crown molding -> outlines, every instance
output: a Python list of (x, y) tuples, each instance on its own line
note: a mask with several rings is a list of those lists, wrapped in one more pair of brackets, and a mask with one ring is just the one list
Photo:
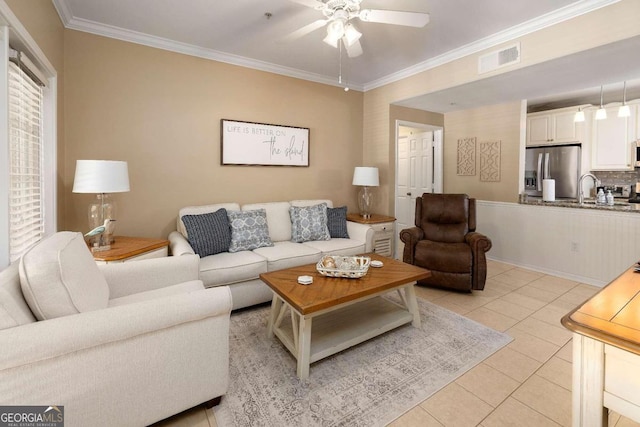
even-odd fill
[(72, 12), (66, 0), (53, 0), (53, 4), (57, 12), (61, 19), (64, 26), (67, 27), (73, 16)]
[[(71, 29), (183, 54), (291, 77), (342, 88), (333, 77), (257, 60), (167, 39), (75, 17), (70, 9), (66, 0), (52, 0), (65, 28)], [(610, 5), (621, 0), (583, 0), (479, 40), (386, 76), (363, 84), (348, 84), (351, 89), (365, 92), (403, 79), (469, 55), (477, 53), (500, 44)]]
[(484, 50), (568, 20), (573, 18), (616, 3), (621, 0), (585, 0), (564, 7), (518, 25), (450, 51), (397, 72), (364, 84), (364, 92), (413, 76), (421, 72), (426, 71), (472, 54), (478, 53)]
[[(338, 83), (336, 77), (328, 76), (262, 61), (197, 46), (147, 34), (100, 23), (94, 21), (73, 17), (69, 12), (65, 0), (54, 0), (54, 4), (60, 4), (56, 6), (66, 28), (151, 47), (239, 66), (314, 82), (339, 87), (345, 87)], [(350, 90), (363, 91), (363, 85), (348, 84)]]

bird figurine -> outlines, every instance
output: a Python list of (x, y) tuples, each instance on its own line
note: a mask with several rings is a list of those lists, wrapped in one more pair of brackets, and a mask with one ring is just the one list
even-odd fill
[(86, 237), (92, 237), (97, 236), (102, 234), (106, 231), (110, 231), (113, 227), (110, 223), (117, 221), (110, 219), (106, 219), (103, 225), (96, 227), (84, 235)]

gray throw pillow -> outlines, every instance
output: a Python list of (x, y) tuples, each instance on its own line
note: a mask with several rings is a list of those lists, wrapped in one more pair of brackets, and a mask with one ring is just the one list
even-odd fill
[(274, 246), (269, 236), (266, 212), (265, 208), (256, 210), (242, 211), (228, 211), (227, 214), (231, 229), (231, 242), (229, 248), (229, 252), (237, 252), (247, 250), (251, 250), (262, 247), (267, 247)]
[(222, 208), (212, 213), (194, 215), (184, 215), (182, 218), (187, 234), (187, 238), (195, 253), (203, 257), (229, 251), (229, 247), (231, 242), (231, 232), (226, 209)]
[(331, 238), (327, 225), (327, 203), (320, 204), (306, 207), (299, 207), (293, 206), (289, 208), (290, 216), (292, 224), (292, 242), (300, 243), (308, 241), (330, 240)]
[(347, 209), (346, 205), (341, 207), (333, 208), (327, 208), (327, 224), (329, 232), (331, 238), (349, 238), (347, 227)]

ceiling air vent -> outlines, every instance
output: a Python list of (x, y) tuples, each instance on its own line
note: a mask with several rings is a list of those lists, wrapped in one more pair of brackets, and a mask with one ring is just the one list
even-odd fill
[(479, 74), (481, 74), (489, 72), (505, 66), (520, 62), (520, 44), (518, 43), (484, 55), (479, 58), (478, 69)]

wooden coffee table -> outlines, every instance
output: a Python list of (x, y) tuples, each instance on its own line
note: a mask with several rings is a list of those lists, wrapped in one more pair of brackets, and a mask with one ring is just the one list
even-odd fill
[[(310, 364), (410, 322), (414, 327), (420, 327), (420, 316), (413, 286), (417, 280), (428, 278), (431, 274), (428, 270), (374, 254), (365, 254), (373, 260), (380, 260), (385, 264), (379, 268), (370, 267), (367, 274), (360, 279), (334, 278), (320, 275), (313, 264), (260, 274), (260, 278), (274, 291), (268, 326), (268, 337), (277, 336), (297, 360), (297, 376), (302, 379), (308, 378)], [(314, 282), (310, 285), (299, 285), (296, 278), (303, 275), (313, 276)], [(397, 290), (401, 303), (394, 302), (380, 296)], [(290, 312), (291, 322), (283, 322), (287, 311)]]

